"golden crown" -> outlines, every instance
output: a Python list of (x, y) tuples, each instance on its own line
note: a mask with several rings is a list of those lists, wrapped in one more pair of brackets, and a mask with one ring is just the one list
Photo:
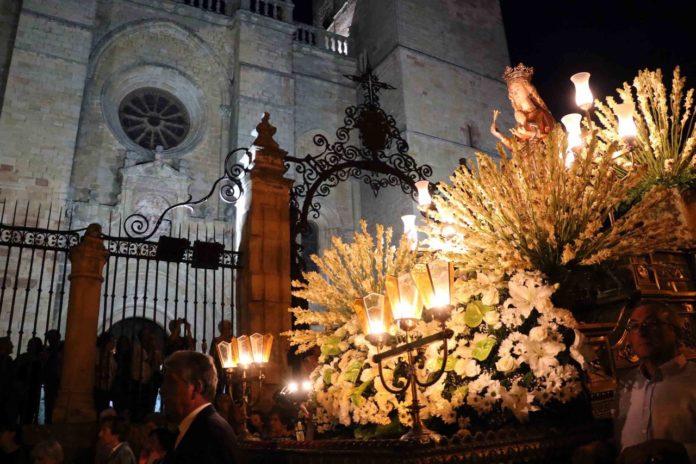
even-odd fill
[(534, 72), (534, 67), (527, 67), (521, 63), (514, 68), (507, 66), (503, 74), (503, 78), (508, 82), (512, 80), (519, 79), (524, 79), (530, 82)]

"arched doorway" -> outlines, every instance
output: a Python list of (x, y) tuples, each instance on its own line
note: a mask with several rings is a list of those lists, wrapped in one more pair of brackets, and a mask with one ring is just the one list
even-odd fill
[(162, 366), (164, 358), (165, 343), (167, 334), (163, 328), (152, 320), (140, 317), (130, 317), (117, 322), (112, 325), (109, 331), (116, 343), (115, 355), (116, 367), (116, 375), (112, 389), (111, 404), (121, 415), (127, 411), (132, 420), (141, 421), (150, 413), (162, 410), (159, 394)]

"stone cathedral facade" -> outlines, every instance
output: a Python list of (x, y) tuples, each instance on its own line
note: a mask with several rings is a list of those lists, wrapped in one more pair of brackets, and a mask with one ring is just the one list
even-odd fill
[[(486, 0), (314, 0), (314, 25), (295, 23), (291, 0), (0, 0), (0, 199), (7, 204), (59, 204), (72, 214), (74, 228), (100, 222), (105, 230), (117, 230), (121, 219), (136, 211), (150, 218), (185, 197), (202, 198), (221, 174), (223, 161), (229, 150), (252, 143), (252, 132), (265, 112), (270, 113), (280, 147), (296, 157), (317, 151), (311, 138), (319, 132), (332, 141), (348, 106), (358, 104), (363, 96), (356, 83), (343, 76), (357, 73), (367, 61), (381, 80), (397, 88), (381, 93), (381, 106), (395, 118), (416, 162), (434, 167), (432, 181), (444, 180), (463, 159), (478, 150), (493, 152), (496, 146), (488, 130), (493, 109), (508, 109), (506, 89), (501, 73), (509, 61), (499, 3)], [(360, 181), (346, 181), (322, 201), (321, 217), (316, 220), (318, 248), (325, 246), (332, 235), (350, 236), (361, 218), (400, 227), (399, 216), (415, 212), (415, 204), (396, 187), (382, 191), (378, 197)], [(169, 219), (172, 223), (196, 224), (202, 230), (233, 234), (245, 222), (243, 207), (228, 207), (215, 198), (191, 211), (176, 210)], [(504, 113), (501, 126), (510, 126), (511, 116)]]

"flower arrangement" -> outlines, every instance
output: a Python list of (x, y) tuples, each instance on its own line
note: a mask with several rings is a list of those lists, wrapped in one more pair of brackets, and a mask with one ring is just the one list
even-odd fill
[(455, 262), (463, 271), (504, 272), (510, 274), (518, 269), (539, 270), (552, 280), (561, 270), (580, 265), (591, 265), (633, 254), (640, 254), (660, 249), (672, 249), (684, 246), (688, 238), (680, 216), (673, 208), (667, 207), (674, 192), (655, 188), (624, 215), (613, 220), (612, 215), (641, 181), (642, 171), (636, 168), (623, 176), (615, 169), (613, 153), (618, 150), (617, 142), (602, 145), (597, 137), (592, 137), (575, 156), (574, 163), (566, 167), (567, 136), (558, 125), (545, 139), (533, 144), (513, 142), (510, 155), (499, 145), (500, 161), (479, 152), (476, 166), (461, 166), (450, 178), (451, 184), (440, 183), (438, 196), (433, 199), (434, 207), (426, 211), (429, 220), (425, 227), (430, 246), (447, 259)]
[[(637, 127), (637, 134), (631, 148), (630, 153), (624, 150), (621, 157), (625, 166), (635, 165), (643, 168), (642, 177), (634, 192), (636, 197), (640, 197), (655, 185), (667, 187), (684, 187), (693, 186), (696, 179), (694, 164), (696, 153), (696, 133), (694, 129), (694, 88), (684, 92), (686, 78), (681, 76), (679, 66), (673, 72), (671, 91), (668, 96), (661, 70), (641, 70), (634, 79), (631, 87), (627, 82), (617, 92), (624, 103), (629, 103), (638, 110), (632, 115)], [(620, 140), (617, 120), (614, 114), (618, 104), (614, 97), (608, 97), (605, 104), (596, 100), (596, 113), (599, 123), (600, 149), (607, 150), (609, 146)]]
[[(305, 281), (292, 281), (293, 295), (321, 307), (321, 310), (311, 310), (299, 307), (289, 309), (298, 325), (317, 326), (323, 327), (323, 331), (308, 329), (296, 330), (284, 333), (292, 345), (297, 347), (297, 352), (302, 353), (316, 346), (328, 347), (334, 345), (335, 336), (330, 332), (355, 318), (352, 301), (370, 293), (384, 293), (386, 276), (398, 274), (410, 269), (415, 262), (415, 254), (411, 249), (411, 244), (404, 236), (396, 245), (392, 243), (393, 234), (391, 229), (377, 224), (374, 238), (368, 231), (366, 221), (361, 221), (359, 231), (354, 234), (352, 243), (346, 243), (338, 237), (332, 237), (332, 247), (326, 250), (321, 257), (315, 255), (311, 258), (317, 266), (319, 272), (303, 273)], [(340, 348), (345, 349), (347, 345), (343, 344)]]
[[(550, 298), (555, 288), (544, 283), (539, 273), (517, 272), (507, 281), (502, 274), (478, 274), (474, 280), (460, 276), (455, 282), (456, 303), (448, 327), (453, 330), (444, 376), (421, 393), (421, 415), (425, 420), (463, 431), (479, 423), (498, 424), (510, 421), (526, 422), (531, 414), (553, 405), (565, 405), (581, 393), (580, 370), (583, 360), (578, 350), (582, 337), (574, 330), (576, 323), (570, 312), (554, 307)], [(317, 345), (321, 348), (319, 365), (311, 375), (314, 388), (316, 408), (315, 420), (321, 433), (344, 426), (363, 438), (409, 426), (411, 419), (407, 409), (410, 399), (387, 391), (378, 377), (378, 367), (371, 359), (378, 349), (366, 340), (356, 316), (345, 297), (338, 303), (338, 292), (356, 296), (370, 292), (382, 292), (384, 279), (366, 270), (376, 270), (375, 263), (381, 259), (390, 264), (383, 267), (383, 274), (409, 272), (415, 258), (405, 242), (390, 247), (385, 239), (391, 236), (391, 230), (377, 227), (377, 239), (371, 239), (364, 224), (351, 245), (336, 239), (332, 248), (313, 260), (325, 274), (308, 273), (306, 284), (295, 283), (295, 295), (307, 298), (309, 302), (323, 304), (325, 311), (291, 309), (303, 323), (323, 324), (326, 331), (309, 334), (301, 329), (286, 333), (291, 343), (305, 350)], [(389, 382), (398, 382), (406, 376), (404, 359), (396, 357), (383, 361), (382, 375)], [(427, 347), (423, 376), (436, 371), (443, 365), (436, 343)], [(436, 322), (419, 321), (414, 331), (420, 336), (427, 336), (441, 330)], [(349, 256), (354, 260), (342, 269), (337, 265)], [(398, 329), (394, 326), (391, 334), (398, 336)]]

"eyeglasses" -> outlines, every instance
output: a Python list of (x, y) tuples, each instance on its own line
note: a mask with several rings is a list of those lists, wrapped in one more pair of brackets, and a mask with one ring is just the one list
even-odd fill
[(626, 326), (626, 331), (630, 332), (634, 332), (640, 330), (653, 331), (663, 326), (668, 326), (673, 327), (673, 325), (669, 323), (656, 318), (651, 318), (640, 322), (633, 320), (629, 321)]

